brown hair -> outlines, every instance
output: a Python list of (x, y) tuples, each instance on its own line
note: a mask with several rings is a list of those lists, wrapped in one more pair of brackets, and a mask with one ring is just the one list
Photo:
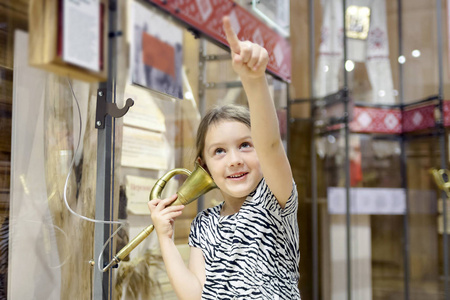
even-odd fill
[(196, 146), (197, 152), (196, 159), (200, 157), (203, 161), (203, 153), (205, 145), (205, 140), (207, 131), (210, 125), (215, 124), (219, 122), (224, 120), (241, 122), (251, 128), (250, 118), (250, 114), (248, 108), (243, 106), (232, 104), (226, 104), (228, 105), (219, 106), (212, 108), (203, 118), (200, 123), (197, 131)]

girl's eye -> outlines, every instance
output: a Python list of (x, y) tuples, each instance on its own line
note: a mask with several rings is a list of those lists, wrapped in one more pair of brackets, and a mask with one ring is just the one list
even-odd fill
[(249, 148), (253, 146), (248, 142), (244, 142), (241, 144), (241, 148)]
[(225, 153), (225, 150), (221, 148), (219, 148), (215, 150), (214, 153), (215, 155), (219, 155)]

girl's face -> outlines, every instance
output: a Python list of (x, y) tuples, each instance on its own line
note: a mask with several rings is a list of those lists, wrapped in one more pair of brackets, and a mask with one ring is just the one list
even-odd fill
[(225, 200), (240, 199), (245, 199), (256, 187), (259, 182), (262, 178), (262, 173), (257, 155), (253, 145), (250, 129), (243, 123), (236, 121), (223, 120), (209, 127), (205, 137), (204, 161), (212, 177), (224, 196)]

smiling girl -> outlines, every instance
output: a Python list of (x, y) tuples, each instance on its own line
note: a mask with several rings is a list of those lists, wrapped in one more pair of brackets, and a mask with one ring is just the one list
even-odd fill
[(292, 176), (291, 169), (280, 138), (277, 116), (265, 76), (268, 54), (264, 48), (248, 41), (240, 41), (232, 29), (229, 19), (224, 17), (224, 28), (231, 51), (233, 68), (240, 76), (248, 100), (249, 110), (243, 107), (230, 105), (214, 108), (201, 120), (197, 135), (197, 160), (209, 173), (219, 188), (224, 200), (221, 204), (199, 213), (192, 222), (189, 243), (191, 247), (189, 266), (185, 265), (172, 239), (174, 219), (181, 214), (184, 206), (167, 206), (176, 199), (176, 194), (166, 199), (155, 199), (149, 202), (152, 220), (157, 232), (162, 254), (170, 280), (179, 299), (300, 299), (298, 284), (299, 275), (298, 268), (299, 258), (297, 214), (297, 191)]

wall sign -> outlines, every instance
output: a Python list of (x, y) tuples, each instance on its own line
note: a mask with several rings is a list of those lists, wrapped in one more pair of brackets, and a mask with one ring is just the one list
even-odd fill
[[(350, 214), (372, 214), (395, 215), (400, 215), (405, 213), (406, 205), (406, 199), (405, 190), (401, 188), (350, 188)], [(346, 214), (346, 190), (342, 187), (329, 187), (327, 190), (327, 194), (328, 210), (330, 214)]]
[(64, 0), (62, 5), (63, 11), (63, 18), (62, 35), (63, 39), (62, 48), (62, 57), (64, 61), (94, 71), (100, 71), (100, 51), (101, 47), (100, 14), (100, 0), (86, 0), (82, 1), (72, 0)]

